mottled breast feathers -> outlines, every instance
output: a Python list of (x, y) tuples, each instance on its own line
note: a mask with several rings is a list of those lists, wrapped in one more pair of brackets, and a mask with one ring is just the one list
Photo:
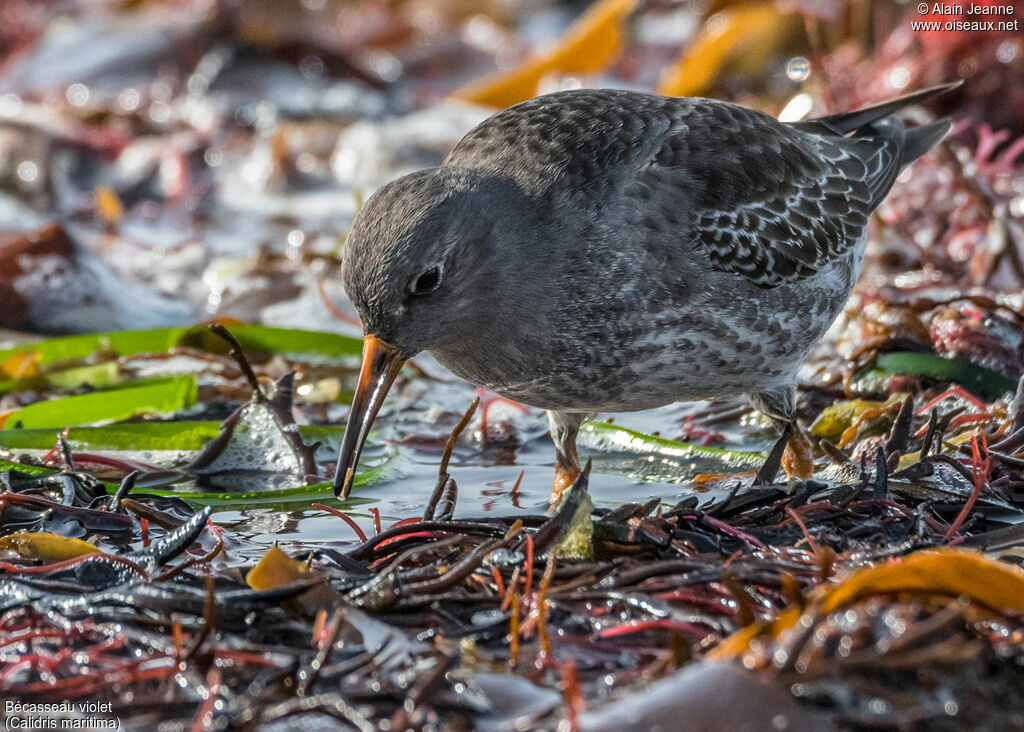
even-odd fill
[(443, 164), (485, 170), (512, 177), (529, 195), (546, 196), (583, 208), (631, 207), (634, 221), (666, 221), (665, 207), (674, 206), (678, 212), (667, 220), (679, 222), (680, 245), (703, 251), (714, 269), (737, 274), (765, 288), (810, 277), (857, 245), (863, 235), (871, 212), (888, 190), (900, 168), (899, 138), (883, 134), (851, 137), (783, 124), (760, 112), (716, 100), (658, 97), (624, 91), (582, 90), (535, 98), (496, 114), (467, 134)]

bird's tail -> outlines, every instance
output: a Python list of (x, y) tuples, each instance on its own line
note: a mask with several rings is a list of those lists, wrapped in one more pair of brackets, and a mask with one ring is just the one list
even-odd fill
[(903, 153), (901, 159), (901, 170), (926, 153), (933, 147), (946, 137), (952, 127), (952, 121), (948, 118), (943, 118), (927, 124), (908, 129), (905, 134)]
[(814, 134), (848, 137), (850, 146), (868, 167), (866, 179), (873, 203), (876, 207), (889, 191), (899, 173), (944, 138), (953, 125), (949, 119), (942, 119), (908, 129), (894, 114), (898, 110), (958, 87), (961, 81), (921, 90), (895, 99), (858, 110), (813, 119), (794, 125), (802, 130)]
[[(917, 104), (930, 98), (950, 91), (962, 85), (962, 80), (924, 89), (884, 102), (856, 110), (813, 119), (797, 125), (807, 131), (828, 132), (841, 135), (866, 136), (875, 135), (889, 127), (886, 119), (901, 109)], [(947, 135), (952, 126), (951, 120), (945, 118), (902, 131), (899, 171), (923, 155)]]
[(927, 99), (950, 91), (962, 85), (964, 81), (960, 81), (934, 86), (884, 102), (853, 111), (836, 114), (814, 119), (809, 121), (822, 124), (843, 135), (853, 132), (859, 128), (888, 116), (903, 108), (917, 104)]

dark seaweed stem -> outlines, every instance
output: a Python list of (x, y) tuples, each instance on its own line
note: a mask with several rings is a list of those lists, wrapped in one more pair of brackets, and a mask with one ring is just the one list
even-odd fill
[(229, 353), (235, 361), (252, 389), (254, 398), (259, 399), (266, 399), (258, 379), (251, 365), (245, 355), (242, 347), (238, 340), (227, 328), (220, 324), (211, 324), (209, 327), (211, 331), (227, 343), (229, 347)]
[(131, 526), (131, 520), (126, 516), (81, 506), (69, 505), (63, 502), (59, 503), (43, 497), (20, 492), (6, 491), (0, 494), (0, 509), (10, 506), (34, 509), (41, 512), (52, 512), (57, 515), (65, 515), (81, 521), (83, 525), (99, 531), (121, 531), (128, 530)]
[(454, 520), (450, 521), (419, 521), (413, 524), (397, 525), (383, 531), (349, 552), (348, 556), (354, 559), (369, 559), (377, 553), (375, 550), (386, 545), (393, 551), (393, 545), (396, 539), (407, 536), (417, 538), (433, 535), (444, 535), (490, 537), (499, 537), (505, 532), (505, 526), (499, 522), (487, 523), (471, 520)]
[(457, 655), (443, 655), (437, 660), (433, 669), (421, 675), (409, 691), (404, 704), (391, 718), (391, 729), (398, 729), (418, 728), (422, 726), (428, 713), (433, 706), (424, 706), (423, 702), (429, 702), (433, 693), (439, 689), (444, 682), (446, 674), (458, 663), (459, 659)]
[(210, 551), (201, 557), (193, 557), (182, 563), (166, 571), (154, 580), (157, 581), (168, 581), (182, 572), (186, 569), (202, 564), (207, 564), (220, 554), (225, 553), (225, 546), (223, 536), (218, 536), (215, 547)]
[(787, 441), (793, 428), (791, 424), (787, 424), (783, 430), (783, 433), (773, 447), (761, 468), (757, 472), (755, 479), (755, 485), (769, 485), (773, 483), (781, 465), (783, 455)]
[(366, 543), (368, 539), (364, 532), (355, 520), (342, 511), (319, 503), (313, 503), (312, 507), (332, 514), (344, 520), (354, 531), (361, 542)]
[[(359, 589), (349, 594), (349, 598), (361, 606), (379, 610), (403, 600), (406, 606), (430, 602), (432, 597), (457, 585), (480, 568), (485, 559), (494, 552), (507, 546), (522, 531), (521, 524), (512, 526), (502, 539), (476, 546), (464, 557), (429, 579), (411, 582), (402, 580), (402, 576), (397, 573), (397, 567), (403, 561), (420, 552), (419, 547), (393, 561), (384, 572)], [(425, 549), (434, 549), (444, 545), (443, 541), (436, 544), (428, 544)], [(450, 541), (453, 545), (457, 540), (454, 536)], [(414, 570), (413, 575), (420, 574)]]
[(982, 432), (980, 442), (977, 434), (971, 440), (972, 462), (972, 480), (974, 488), (962, 509), (943, 538), (949, 544), (963, 525), (982, 491), (986, 487), (988, 476), (992, 469), (993, 457), (988, 450), (986, 435)]
[(298, 684), (296, 688), (296, 695), (300, 697), (308, 696), (309, 691), (316, 682), (324, 666), (328, 661), (340, 634), (346, 611), (343, 606), (338, 606), (334, 611), (329, 622), (327, 623), (325, 637), (321, 638), (321, 633), (314, 633), (315, 639), (319, 642), (317, 654), (307, 667), (301, 670), (297, 677)]
[(317, 713), (329, 716), (351, 726), (360, 732), (375, 732), (380, 728), (369, 720), (354, 706), (338, 693), (332, 692), (302, 697), (272, 705), (259, 715), (259, 721), (269, 724), (295, 716)]
[[(848, 486), (803, 485), (788, 495), (772, 486), (733, 494), (703, 506), (691, 500), (662, 513), (656, 500), (595, 513), (595, 536), (615, 538), (596, 541), (597, 558), (583, 562), (562, 560), (551, 549), (571, 521), (587, 487), (584, 477), (571, 489), (558, 515), (528, 518), (532, 529), (512, 521), (429, 520), (393, 526), (355, 548), (351, 554), (370, 562), (338, 569), (316, 568), (342, 591), (315, 602), (314, 623), (297, 623), (293, 642), (280, 638), (295, 623), (279, 609), (284, 601), (302, 606), (319, 579), (267, 592), (220, 588), (229, 578), (201, 578), (195, 566), (210, 561), (223, 545), (170, 569), (157, 582), (120, 595), (144, 610), (118, 609), (120, 624), (174, 611), (153, 670), (124, 661), (123, 681), (137, 690), (178, 670), (198, 694), (182, 711), (185, 726), (277, 720), (312, 713), (329, 714), (358, 729), (371, 729), (380, 718), (400, 727), (419, 728), (444, 713), (474, 717), (471, 706), (460, 706), (452, 674), (471, 649), (487, 663), (503, 664), (563, 691), (563, 705), (557, 715), (578, 716), (599, 678), (613, 677), (616, 687), (667, 674), (734, 630), (788, 605), (804, 607), (806, 589), (824, 581), (838, 565), (863, 562), (866, 551), (885, 557), (910, 541), (938, 544), (952, 526), (906, 506), (901, 473), (890, 474), (880, 449), (875, 474)], [(824, 652), (813, 630), (801, 630), (779, 650), (777, 673), (788, 677), (807, 667), (810, 681), (826, 667), (814, 660)], [(394, 665), (409, 652), (396, 640), (372, 650), (352, 643), (365, 623), (364, 638), (393, 632), (390, 623), (425, 627), (441, 645), (415, 650), (416, 666)], [(207, 522), (201, 513), (152, 546), (147, 561), (155, 563), (195, 537)], [(977, 524), (960, 521), (956, 533), (985, 524), (987, 491), (979, 492), (970, 511)], [(51, 692), (87, 694), (102, 687), (99, 681), (58, 683)], [(979, 438), (974, 470), (950, 458), (972, 477), (987, 470), (984, 438)], [(849, 674), (872, 666), (886, 654), (853, 658), (843, 666)], [(254, 692), (242, 701), (232, 693), (241, 679)], [(265, 627), (274, 631), (259, 646), (250, 639)], [(452, 639), (473, 638), (453, 654)], [(544, 562), (539, 581), (531, 576), (541, 555)], [(247, 613), (258, 613), (258, 626), (245, 624)], [(880, 474), (887, 483), (883, 498), (877, 498)], [(86, 605), (74, 612), (96, 612), (102, 605)], [(790, 548), (802, 539), (811, 553)], [(811, 609), (814, 624), (828, 621)], [(311, 629), (315, 648), (307, 650)], [(231, 699), (226, 706), (209, 701)]]
[[(437, 483), (424, 511), (423, 520), (427, 521), (433, 519), (439, 501), (448, 488), (449, 480), (452, 485), (451, 491), (454, 497), (454, 482), (450, 477), (447, 471), (449, 462), (456, 443), (459, 437), (472, 418), (480, 402), (480, 398), (476, 397), (450, 434), (445, 447), (439, 467)], [(452, 510), (454, 510), (454, 499), (450, 501)]]
[(175, 530), (186, 522), (181, 519), (168, 513), (131, 498), (122, 498), (119, 502), (121, 506), (137, 516), (141, 519), (168, 530)]
[[(203, 624), (199, 632), (193, 639), (190, 647), (183, 656), (183, 661), (187, 661), (194, 657), (214, 630), (217, 614), (217, 603), (215, 578), (211, 576), (206, 578), (206, 599), (203, 612)], [(210, 692), (212, 696), (212, 688)]]
[[(41, 614), (27, 606), (7, 611), (0, 621), (0, 635), (7, 643), (3, 646), (8, 663), (0, 675), (0, 686), (8, 695), (13, 688), (16, 697), (27, 693), (28, 698), (64, 700), (105, 694), (108, 685), (144, 683), (148, 680), (165, 678), (174, 673), (175, 666), (172, 662), (173, 648), (160, 636), (130, 627), (116, 629), (102, 619), (83, 617), (74, 622), (54, 611)], [(44, 678), (35, 683), (27, 673), (33, 666), (45, 670)], [(68, 643), (74, 645), (75, 653), (67, 652)]]
[(914, 414), (914, 400), (912, 396), (908, 396), (903, 402), (898, 413), (889, 438), (884, 447), (885, 455), (901, 454), (906, 453), (912, 429)]
[(112, 510), (123, 514), (126, 510), (122, 503), (134, 486), (139, 473), (138, 471), (132, 471), (123, 477), (115, 493), (111, 496), (108, 504)]
[(45, 574), (55, 574), (70, 570), (80, 569), (84, 564), (94, 566), (100, 564), (119, 565), (134, 574), (137, 579), (144, 580), (149, 579), (149, 572), (137, 563), (123, 556), (100, 554), (86, 554), (74, 558), (39, 566), (20, 566), (5, 562), (0, 562), (0, 569), (10, 573), (22, 575)]
[(64, 468), (69, 472), (75, 472), (75, 462), (73, 454), (67, 439), (70, 430), (66, 428), (58, 437), (57, 446)]
[(292, 371), (279, 378), (274, 384), (271, 397), (265, 393), (237, 338), (226, 327), (215, 323), (209, 329), (229, 344), (229, 353), (234, 358), (252, 390), (251, 402), (240, 407), (223, 421), (218, 437), (206, 445), (189, 467), (191, 472), (202, 471), (210, 467), (229, 445), (235, 430), (246, 412), (253, 403), (269, 409), (282, 437), (286, 440), (299, 465), (299, 470), (307, 483), (320, 481), (315, 457), (319, 442), (306, 446), (296, 425), (293, 410), (296, 372)]

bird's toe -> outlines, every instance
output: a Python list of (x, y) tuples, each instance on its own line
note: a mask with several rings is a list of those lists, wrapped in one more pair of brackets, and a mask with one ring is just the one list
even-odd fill
[(797, 478), (805, 480), (813, 478), (814, 468), (814, 452), (813, 445), (806, 432), (797, 426), (794, 426), (790, 433), (782, 458), (782, 466), (790, 478)]
[(581, 470), (578, 464), (564, 465), (566, 464), (557, 464), (556, 471), (551, 495), (549, 499), (549, 506), (551, 511), (555, 511), (562, 501), (565, 494), (581, 474)]

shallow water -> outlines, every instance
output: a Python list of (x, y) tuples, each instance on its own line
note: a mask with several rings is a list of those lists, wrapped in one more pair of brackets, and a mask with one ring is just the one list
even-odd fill
[[(362, 335), (333, 316), (320, 298), (318, 282), (335, 305), (351, 313), (335, 269), (342, 238), (361, 202), (378, 186), (412, 170), (439, 163), (462, 135), (494, 110), (450, 100), (454, 86), (510, 64), (557, 38), (581, 9), (572, 4), (509, 10), (502, 27), (485, 16), (437, 15), (442, 25), (405, 46), (370, 52), (358, 44), (396, 19), (358, 15), (327, 51), (319, 45), (318, 15), (306, 8), (254, 10), (238, 19), (239, 27), (272, 27), (268, 49), (227, 34), (199, 2), (178, 12), (83, 12), (83, 18), (48, 16), (36, 41), (0, 75), (0, 129), (10, 180), (0, 188), (0, 230), (29, 231), (54, 220), (64, 226), (75, 247), (71, 257), (30, 266), (16, 283), (33, 316), (20, 329), (50, 332), (85, 332), (189, 324), (209, 316), (228, 316), (263, 324)], [(416, 360), (432, 377), (411, 379), (388, 400), (365, 460), (391, 452), (384, 478), (353, 493), (370, 501), (350, 508), (366, 532), (372, 531), (371, 507), (379, 509), (383, 525), (420, 514), (435, 485), (444, 441), (477, 392), (425, 356)], [(499, 402), (489, 412), (490, 429), (483, 435), (479, 413), (456, 448), (450, 470), (459, 487), (458, 516), (545, 511), (555, 455), (541, 410), (524, 413)], [(669, 506), (689, 492), (677, 483), (717, 467), (664, 454), (650, 455), (590, 447), (584, 434), (580, 453), (596, 458), (589, 486), (598, 506), (659, 497)], [(308, 506), (216, 508), (215, 519), (254, 543), (352, 541), (349, 526)], [(674, 439), (682, 435), (689, 406), (678, 405), (616, 418), (617, 424)], [(692, 31), (694, 14), (686, 10), (672, 23), (638, 25), (637, 48), (677, 47)], [(279, 475), (238, 472), (220, 490), (278, 488), (295, 484), (294, 469), (278, 465)], [(329, 69), (333, 54), (348, 54), (389, 82), (384, 89)], [(716, 447), (763, 450), (772, 438), (757, 427), (735, 426)], [(600, 78), (601, 86), (651, 86), (638, 51), (632, 81), (611, 75)], [(310, 44), (299, 62), (268, 50), (276, 40)], [(267, 436), (262, 451), (288, 462), (288, 451), (279, 437)], [(161, 375), (190, 365), (161, 359), (139, 373)], [(544, 91), (579, 85), (578, 78), (551, 78)], [(333, 424), (343, 424), (346, 410), (339, 404), (326, 410)], [(258, 457), (243, 454), (220, 466), (242, 468)], [(334, 458), (327, 448), (318, 455), (322, 473)], [(149, 455), (155, 465), (170, 458)]]
[[(361, 465), (387, 462), (384, 477), (373, 485), (355, 488), (351, 496), (370, 501), (345, 509), (370, 536), (375, 529), (370, 508), (379, 510), (382, 527), (409, 517), (420, 516), (436, 485), (437, 473), (448, 432), (477, 393), (471, 386), (448, 375), (443, 383), (414, 380), (390, 397)], [(495, 403), (488, 414), (490, 440), (483, 442), (479, 410), (459, 441), (448, 468), (459, 488), (456, 515), (463, 518), (489, 514), (544, 514), (554, 473), (554, 447), (547, 433), (545, 412), (533, 408), (527, 415), (505, 404)], [(594, 505), (612, 507), (625, 502), (643, 503), (657, 497), (668, 507), (693, 494), (703, 501), (732, 490), (736, 481), (719, 481), (695, 491), (689, 480), (697, 474), (720, 472), (724, 467), (717, 461), (678, 459), (663, 451), (656, 452), (610, 447), (583, 431), (579, 439), (581, 461), (594, 458), (589, 484)], [(217, 509), (215, 520), (233, 529), (233, 534), (263, 544), (277, 542), (354, 542), (354, 531), (336, 517), (316, 509), (296, 507), (286, 513), (257, 507), (248, 509)], [(674, 404), (660, 409), (612, 416), (616, 425), (673, 438), (681, 436), (686, 414), (705, 404)], [(773, 442), (772, 433), (757, 422), (750, 428), (733, 425), (714, 446), (747, 451), (767, 451)], [(333, 450), (321, 450), (320, 455), (333, 460)], [(736, 479), (750, 481), (750, 469)], [(394, 456), (384, 460), (386, 451)]]

